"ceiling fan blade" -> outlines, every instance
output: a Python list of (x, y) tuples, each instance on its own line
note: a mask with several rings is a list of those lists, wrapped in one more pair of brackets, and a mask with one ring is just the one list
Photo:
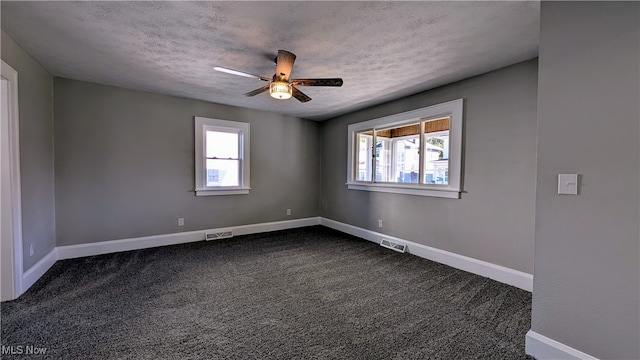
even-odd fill
[(291, 84), (299, 86), (324, 86), (339, 87), (343, 85), (343, 80), (340, 78), (323, 78), (319, 79), (295, 79), (291, 80)]
[(294, 86), (292, 84), (292, 96), (298, 100), (303, 103), (312, 100), (311, 98), (299, 90)]
[(276, 78), (282, 81), (288, 81), (293, 67), (294, 62), (296, 58), (296, 55), (290, 52), (283, 50), (279, 50), (278, 52), (276, 68)]
[(258, 79), (264, 81), (270, 81), (270, 79), (265, 77), (255, 75), (244, 72), (231, 69), (222, 67), (214, 67), (213, 69), (217, 71), (226, 73), (234, 75), (242, 76), (244, 77)]
[(244, 94), (245, 96), (249, 96), (249, 97), (257, 95), (268, 90), (269, 90), (269, 85), (266, 85), (266, 86), (259, 88), (250, 92)]

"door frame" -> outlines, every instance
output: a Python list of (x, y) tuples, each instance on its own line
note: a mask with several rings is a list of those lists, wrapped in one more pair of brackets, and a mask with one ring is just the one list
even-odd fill
[[(0, 142), (1, 169), (4, 174), (2, 178), (2, 195), (0, 200), (1, 204), (2, 220), (0, 224), (1, 244), (1, 258), (3, 264), (11, 263), (11, 267), (3, 265), (2, 269), (11, 271), (11, 277), (2, 275), (2, 283), (0, 288), (2, 301), (14, 299), (22, 294), (23, 261), (21, 191), (19, 136), (18, 74), (16, 70), (1, 60), (1, 79), (7, 84), (8, 108), (8, 118), (3, 117), (1, 125), (3, 130), (7, 130)], [(8, 183), (3, 182), (7, 179)]]

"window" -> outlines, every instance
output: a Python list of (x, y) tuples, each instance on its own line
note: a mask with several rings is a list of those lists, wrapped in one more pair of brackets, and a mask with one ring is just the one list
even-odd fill
[(246, 194), (250, 191), (249, 180), (249, 124), (247, 123), (199, 117), (195, 117), (195, 157), (196, 179), (195, 190), (197, 196)]
[(349, 189), (375, 191), (452, 198), (459, 198), (460, 191), (462, 144), (462, 116), (463, 100), (459, 99), (445, 103), (359, 123), (348, 125), (349, 155), (347, 185)]

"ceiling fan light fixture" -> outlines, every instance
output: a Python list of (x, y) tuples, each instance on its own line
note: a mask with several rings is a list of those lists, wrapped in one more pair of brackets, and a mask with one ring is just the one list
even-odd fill
[(285, 81), (274, 81), (269, 85), (269, 90), (270, 96), (276, 99), (284, 100), (292, 98), (292, 85)]

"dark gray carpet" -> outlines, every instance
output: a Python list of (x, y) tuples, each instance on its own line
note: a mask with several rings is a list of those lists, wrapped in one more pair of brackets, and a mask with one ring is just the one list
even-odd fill
[[(524, 353), (524, 337), (530, 326), (531, 294), (525, 291), (407, 254), (400, 254), (363, 240), (319, 226), (246, 236), (212, 242), (202, 242), (61, 261), (55, 264), (30, 290), (17, 300), (2, 303), (1, 334), (2, 346), (27, 351), (26, 346), (45, 347), (46, 355), (33, 358), (88, 359), (518, 359), (527, 359)], [(26, 358), (4, 354), (3, 359)]]

